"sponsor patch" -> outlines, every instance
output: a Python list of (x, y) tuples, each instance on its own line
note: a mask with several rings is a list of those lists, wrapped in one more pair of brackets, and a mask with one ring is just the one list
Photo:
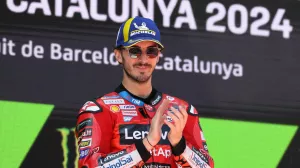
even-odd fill
[(206, 142), (202, 142), (203, 147), (206, 152), (208, 152), (208, 147)]
[(100, 98), (102, 99), (117, 99), (121, 97), (118, 95), (113, 95), (111, 96), (104, 96)]
[(103, 100), (104, 104), (125, 104), (125, 103), (124, 99), (105, 99)]
[(152, 105), (144, 104), (145, 109), (148, 111), (153, 112), (154, 111), (154, 107), (150, 106)]
[(104, 164), (111, 161), (115, 159), (123, 156), (127, 154), (126, 150), (123, 150), (119, 151), (120, 152), (110, 154), (105, 157), (101, 157), (102, 164)]
[(110, 168), (124, 168), (127, 167), (125, 168), (129, 167), (128, 168), (133, 166), (135, 163), (134, 164), (132, 155), (128, 154), (126, 155), (125, 155), (119, 158), (120, 159), (115, 159), (109, 162), (104, 164), (103, 167)]
[(115, 105), (111, 105), (110, 107), (110, 111), (114, 113), (121, 111), (120, 110), (119, 106)]
[(92, 142), (92, 138), (87, 138), (89, 139), (82, 139), (78, 146), (81, 148), (85, 148), (91, 146)]
[(167, 95), (166, 98), (171, 101), (173, 101), (175, 98), (171, 96)]
[(123, 118), (124, 122), (128, 122), (132, 120), (131, 119), (134, 117), (124, 116)]
[(92, 119), (93, 118), (88, 118), (80, 122), (77, 126), (77, 131), (81, 130), (82, 129), (87, 126), (92, 126), (92, 122), (93, 124)]
[(120, 109), (125, 110), (136, 110), (136, 109), (135, 105), (119, 105)]
[(161, 100), (162, 96), (158, 94), (156, 98), (154, 98), (156, 99), (152, 101), (151, 104), (153, 107), (155, 105)]
[(92, 128), (85, 128), (83, 131), (79, 132), (78, 136), (81, 137), (87, 137), (92, 136)]
[(209, 162), (207, 158), (200, 152), (202, 151), (198, 151), (196, 148), (192, 147), (192, 150), (195, 155), (198, 155), (193, 157), (196, 158), (197, 158), (197, 156), (203, 161), (208, 164)]
[(126, 116), (137, 116), (137, 114), (138, 116), (137, 111), (129, 110), (122, 110), (122, 114)]
[(93, 148), (92, 152), (91, 153), (91, 154), (98, 153), (100, 149), (100, 147), (97, 147)]
[(84, 158), (89, 154), (90, 148), (88, 148), (86, 149), (80, 150), (79, 153), (80, 156), (79, 159), (83, 159)]

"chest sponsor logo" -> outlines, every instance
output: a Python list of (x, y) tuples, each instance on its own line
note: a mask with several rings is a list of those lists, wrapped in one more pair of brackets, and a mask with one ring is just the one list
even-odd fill
[(121, 111), (120, 110), (119, 106), (115, 105), (111, 105), (110, 107), (110, 111), (114, 113)]
[(117, 99), (121, 97), (118, 95), (114, 95), (112, 96), (104, 96), (100, 98), (102, 99)]
[(154, 111), (154, 107), (150, 105), (146, 104), (144, 106), (147, 111), (153, 112)]
[(105, 99), (103, 100), (104, 104), (125, 104), (125, 103), (124, 99)]
[(89, 139), (82, 139), (80, 143), (79, 144), (80, 149), (81, 148), (85, 148), (91, 146), (92, 142), (92, 138), (87, 138)]
[(133, 110), (122, 110), (122, 114), (126, 116), (137, 116), (137, 114), (138, 116), (137, 111)]
[(87, 118), (89, 119), (86, 119), (79, 123), (77, 127), (77, 131), (81, 130), (82, 129), (87, 126), (92, 126), (92, 118)]
[(171, 149), (164, 149), (161, 147), (157, 148), (155, 148), (150, 151), (150, 154), (154, 156), (162, 156), (166, 158), (167, 158), (171, 156)]
[(172, 167), (168, 164), (166, 164), (154, 162), (152, 163), (147, 163), (142, 166), (142, 168), (170, 168)]
[(124, 122), (128, 122), (132, 120), (131, 119), (134, 117), (124, 116), (123, 118)]
[[(137, 124), (125, 124), (119, 126), (120, 140), (120, 144), (123, 145), (129, 145), (135, 142), (135, 140), (139, 140), (144, 138), (148, 135), (149, 125)], [(167, 136), (168, 133), (170, 129), (169, 128), (167, 125), (163, 125), (162, 128), (161, 139), (158, 144), (165, 145), (169, 144), (169, 142)]]
[(119, 105), (120, 109), (125, 110), (136, 110), (136, 109), (135, 105)]

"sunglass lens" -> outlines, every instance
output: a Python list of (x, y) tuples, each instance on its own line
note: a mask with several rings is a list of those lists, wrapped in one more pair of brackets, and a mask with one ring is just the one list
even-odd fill
[(136, 47), (133, 47), (129, 49), (129, 53), (131, 58), (135, 58), (140, 57), (142, 53), (141, 49)]
[(147, 50), (147, 55), (150, 57), (157, 57), (159, 52), (159, 49), (156, 47), (148, 47)]

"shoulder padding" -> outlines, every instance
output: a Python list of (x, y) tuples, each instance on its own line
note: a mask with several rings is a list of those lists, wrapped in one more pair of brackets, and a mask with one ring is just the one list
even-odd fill
[(103, 109), (102, 108), (99, 103), (98, 104), (96, 100), (89, 100), (91, 101), (87, 101), (82, 107), (79, 112), (78, 116), (83, 113), (95, 113), (102, 112)]
[(193, 105), (189, 104), (187, 111), (189, 115), (198, 116), (199, 115), (198, 112)]

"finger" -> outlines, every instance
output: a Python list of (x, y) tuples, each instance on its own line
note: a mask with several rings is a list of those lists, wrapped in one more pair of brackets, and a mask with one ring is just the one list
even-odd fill
[(181, 128), (181, 124), (180, 119), (176, 116), (175, 116), (174, 112), (168, 111), (168, 113), (167, 113), (170, 118), (171, 116), (171, 118), (173, 121), (176, 128), (177, 131), (178, 129), (178, 132)]
[(170, 102), (168, 99), (164, 99), (160, 106), (158, 108), (156, 112), (157, 113), (159, 114), (157, 115), (161, 115), (168, 109)]
[(179, 106), (179, 110), (180, 112), (183, 116), (184, 121), (186, 122), (188, 117), (188, 114), (185, 107), (183, 106)]
[(171, 108), (170, 108), (173, 113), (174, 111), (174, 115), (181, 120), (185, 119), (183, 118), (183, 114), (177, 109), (172, 106)]
[(171, 107), (172, 112), (173, 111), (175, 116), (178, 117), (180, 124), (180, 130), (183, 130), (182, 126), (183, 127), (184, 127), (186, 123), (186, 121), (183, 115), (180, 111), (180, 106), (178, 107), (179, 109), (177, 109), (173, 107)]
[(175, 131), (176, 129), (173, 123), (170, 122), (166, 119), (165, 118), (164, 123), (169, 126), (170, 130), (171, 132), (171, 130)]

